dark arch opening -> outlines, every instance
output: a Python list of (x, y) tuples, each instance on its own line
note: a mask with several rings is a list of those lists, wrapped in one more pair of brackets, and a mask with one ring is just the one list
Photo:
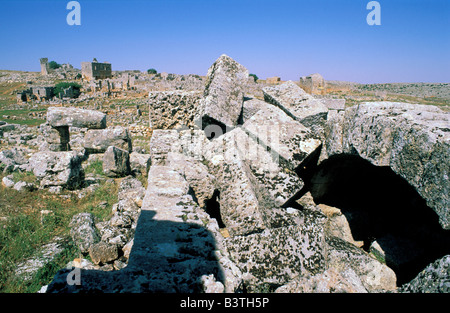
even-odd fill
[(317, 204), (325, 204), (339, 208), (348, 220), (354, 239), (360, 241), (364, 241), (364, 249), (369, 252), (370, 246), (376, 244), (384, 251), (386, 264), (396, 273), (398, 286), (410, 281), (430, 263), (443, 256), (450, 253), (450, 231), (443, 230), (438, 221), (438, 216), (431, 208), (427, 206), (426, 202), (407, 181), (387, 167), (376, 166), (356, 155), (348, 154), (334, 155), (323, 162), (313, 170), (303, 173), (299, 173)]

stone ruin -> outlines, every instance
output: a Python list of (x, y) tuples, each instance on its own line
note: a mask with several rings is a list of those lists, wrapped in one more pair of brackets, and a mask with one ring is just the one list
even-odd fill
[[(60, 270), (46, 292), (359, 292), (380, 292), (423, 291), (422, 283), (428, 272), (432, 277), (425, 290), (448, 292), (450, 241), (449, 185), (448, 180), (450, 147), (449, 114), (434, 106), (385, 102), (364, 103), (351, 107), (330, 108), (321, 100), (312, 96), (291, 81), (263, 89), (264, 99), (246, 98), (244, 88), (249, 70), (223, 54), (209, 69), (203, 95), (170, 93), (150, 95), (159, 104), (150, 118), (155, 126), (159, 116), (163, 120), (154, 131), (150, 144), (151, 167), (148, 172), (148, 185), (139, 214), (133, 243), (126, 268), (110, 272), (78, 269), (82, 284), (68, 284), (68, 276), (74, 273), (72, 268)], [(49, 124), (59, 135), (77, 121), (67, 119), (62, 108), (49, 110)], [(100, 116), (91, 121), (93, 138), (86, 141), (90, 149), (105, 149), (105, 145), (94, 142), (103, 125)], [(118, 250), (114, 243), (101, 243), (103, 251)], [(176, 116), (174, 123), (168, 121), (171, 115)], [(59, 139), (59, 148), (66, 139)]]
[(48, 63), (48, 58), (41, 58), (40, 61), (41, 71), (41, 75), (43, 75), (45, 76), (49, 74), (50, 70)]
[(306, 91), (307, 92), (312, 94), (321, 95), (325, 93), (327, 85), (326, 82), (322, 76), (322, 75), (316, 73), (306, 76), (304, 76), (300, 77), (300, 87)]
[(112, 69), (111, 64), (106, 62), (102, 63), (100, 63), (94, 58), (92, 62), (82, 62), (81, 64), (82, 78), (88, 80), (88, 81), (92, 80), (112, 78)]

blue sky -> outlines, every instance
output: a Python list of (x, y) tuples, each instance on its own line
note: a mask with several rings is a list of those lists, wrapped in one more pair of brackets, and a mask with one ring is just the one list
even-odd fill
[(0, 69), (39, 71), (39, 58), (46, 57), (59, 63), (69, 63), (80, 69), (82, 61), (89, 61), (96, 57), (99, 62), (111, 61), (113, 70), (137, 69), (143, 71), (153, 67), (160, 72), (205, 75), (210, 65), (223, 53), (229, 55), (261, 78), (279, 76), (284, 80), (298, 80), (300, 76), (318, 72), (330, 80), (342, 80), (366, 83), (401, 82), (450, 82), (450, 0), (379, 0), (381, 7), (381, 26), (369, 26), (366, 22), (368, 0), (199, 0), (79, 0), (81, 7), (81, 26), (69, 26), (66, 22), (68, 0), (0, 0)]

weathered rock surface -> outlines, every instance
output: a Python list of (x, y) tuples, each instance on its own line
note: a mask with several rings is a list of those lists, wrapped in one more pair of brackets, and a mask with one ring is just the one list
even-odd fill
[(118, 257), (118, 249), (116, 245), (113, 245), (102, 242), (101, 242), (94, 244), (89, 247), (89, 254), (94, 264), (105, 264), (112, 261), (116, 260)]
[(16, 167), (18, 167), (26, 163), (27, 161), (25, 157), (23, 152), (19, 149), (15, 148), (11, 148), (11, 149), (0, 151), (0, 164), (6, 169), (11, 169), (12, 172)]
[(302, 181), (292, 172), (280, 165), (276, 157), (248, 136), (242, 129), (239, 127), (212, 141), (205, 151), (205, 158), (211, 171), (215, 174), (217, 189), (220, 193), (221, 216), (231, 235), (244, 235), (250, 233), (262, 231), (268, 225), (273, 226), (278, 223), (276, 217), (277, 208), (287, 202), (303, 185)]
[(44, 188), (52, 186), (61, 186), (70, 189), (75, 189), (82, 185), (84, 180), (84, 172), (81, 163), (84, 157), (74, 152), (62, 152), (42, 151), (33, 154), (30, 158), (28, 163), (34, 174), (40, 181), (40, 186)]
[(119, 148), (114, 146), (109, 146), (104, 154), (103, 159), (103, 172), (106, 176), (111, 177), (122, 177), (127, 176), (130, 172), (130, 162), (129, 155), (128, 151)]
[(342, 113), (334, 113), (327, 122), (326, 138), (321, 158), (324, 159), (332, 155), (345, 153), (358, 155), (363, 158), (378, 166), (388, 166), (412, 185), (427, 202), (427, 205), (433, 209), (439, 217), (440, 224), (445, 229), (450, 229), (449, 195), (450, 191), (448, 181), (449, 174), (450, 134), (448, 130), (449, 120), (449, 114), (434, 106), (400, 103), (377, 102), (373, 103), (365, 103), (348, 108)]
[(91, 292), (95, 291), (110, 292), (198, 292), (210, 288), (217, 290), (227, 290), (223, 282), (234, 282), (233, 276), (225, 281), (221, 267), (228, 268), (225, 262), (221, 265), (214, 252), (217, 248), (215, 238), (219, 238), (218, 225), (206, 213), (199, 208), (188, 193), (189, 186), (182, 176), (168, 167), (155, 165), (150, 168), (148, 183), (148, 189), (142, 205), (133, 245), (129, 257), (128, 266), (117, 272), (104, 273), (97, 271), (81, 270), (83, 284), (79, 286), (71, 286), (64, 282), (68, 270), (60, 271), (48, 288), (47, 292), (76, 291)]
[(93, 214), (87, 213), (79, 213), (73, 217), (69, 225), (70, 229), (70, 234), (74, 243), (76, 244), (82, 253), (87, 253), (92, 245), (100, 241), (100, 237), (97, 229), (95, 226), (95, 218)]
[(322, 271), (324, 266), (324, 238), (323, 225), (325, 218), (321, 215), (309, 212), (305, 213), (291, 209), (291, 213), (298, 222), (289, 226), (265, 229), (263, 232), (242, 236), (236, 236), (225, 239), (225, 243), (230, 254), (230, 258), (235, 262), (242, 271), (245, 283), (256, 291), (258, 291), (258, 287), (264, 284), (283, 285), (298, 276), (307, 273), (316, 273)]
[(97, 130), (97, 129), (88, 130), (85, 135), (84, 142), (84, 147), (88, 153), (104, 153), (111, 146), (117, 146), (115, 147), (128, 151), (130, 154), (132, 151), (132, 144), (131, 137), (126, 127), (118, 126), (109, 128)]
[(316, 133), (320, 133), (323, 126), (327, 118), (328, 107), (319, 100), (308, 94), (292, 81), (289, 81), (279, 85), (266, 87), (263, 89), (265, 102), (266, 101), (279, 107), (289, 115), (299, 121), (304, 125), (308, 127), (317, 128)]
[(59, 127), (64, 126), (85, 128), (94, 129), (101, 129), (106, 128), (106, 114), (99, 111), (82, 109), (71, 107), (49, 107), (47, 113), (47, 122), (53, 127)]
[(269, 104), (265, 103), (259, 105), (259, 110), (253, 109), (255, 112), (251, 117), (247, 117), (246, 121), (242, 127), (249, 135), (256, 138), (261, 145), (266, 146), (271, 150), (279, 154), (286, 167), (293, 169), (299, 166), (302, 161), (316, 149), (320, 146), (321, 140), (316, 136), (306, 127), (296, 120), (289, 116), (279, 108)]
[(447, 255), (429, 265), (422, 271), (412, 280), (408, 283), (402, 286), (399, 290), (400, 292), (409, 293), (450, 293), (450, 255)]
[(227, 55), (221, 55), (209, 69), (208, 72), (203, 98), (200, 102), (199, 110), (196, 116), (203, 130), (209, 124), (225, 125), (231, 127), (235, 126), (238, 122), (242, 109), (244, 97), (244, 90), (243, 86), (247, 84), (249, 72), (245, 67), (238, 63)]
[(63, 250), (63, 239), (58, 237), (54, 237), (52, 242), (45, 245), (41, 247), (36, 255), (29, 259), (25, 261), (18, 264), (15, 270), (15, 275), (19, 277), (25, 281), (31, 280), (36, 273), (47, 264), (56, 258)]
[(151, 161), (153, 165), (165, 165), (167, 161), (168, 153), (172, 151), (172, 152), (176, 152), (180, 151), (179, 140), (179, 132), (175, 130), (154, 130), (152, 136), (150, 143), (150, 151)]
[(243, 108), (242, 109), (241, 124), (243, 124), (250, 118), (258, 112), (258, 111), (267, 106), (267, 102), (254, 98), (244, 98)]
[(366, 293), (368, 292), (362, 283), (360, 278), (350, 267), (340, 272), (333, 268), (330, 268), (323, 272), (313, 275), (306, 273), (298, 277), (286, 284), (276, 289), (274, 293)]
[(13, 179), (12, 175), (9, 175), (2, 178), (2, 185), (6, 187), (6, 188), (10, 188), (14, 187), (15, 183)]
[(47, 122), (40, 125), (39, 128), (41, 132), (45, 139), (46, 145), (43, 147), (41, 147), (41, 150), (60, 151), (70, 151), (70, 139), (69, 126), (65, 126), (53, 127)]
[(172, 129), (184, 127), (194, 127), (194, 122), (196, 110), (202, 95), (202, 91), (183, 91), (167, 91), (149, 92), (149, 99), (150, 125), (153, 129)]
[(150, 154), (146, 154), (142, 153), (133, 152), (131, 153), (130, 154), (130, 167), (132, 172), (138, 173), (143, 175), (146, 176), (150, 168), (151, 162), (151, 158)]
[(392, 269), (373, 258), (361, 249), (358, 248), (352, 244), (335, 237), (329, 237), (326, 239), (327, 249), (327, 261), (326, 263), (329, 268), (333, 268), (340, 272), (345, 271), (350, 268), (357, 274), (360, 279), (362, 284), (366, 290), (370, 292), (391, 291), (396, 290), (396, 276)]

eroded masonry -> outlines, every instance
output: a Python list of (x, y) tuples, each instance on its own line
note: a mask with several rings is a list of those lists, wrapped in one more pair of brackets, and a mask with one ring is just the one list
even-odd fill
[[(81, 284), (69, 283), (74, 268), (61, 269), (48, 287), (47, 292), (386, 292), (424, 291), (423, 277), (434, 277), (426, 283), (427, 290), (449, 292), (450, 246), (449, 176), (450, 153), (449, 114), (435, 106), (389, 102), (368, 102), (348, 107), (339, 99), (323, 99), (306, 92), (295, 82), (272, 82), (262, 89), (261, 97), (251, 97), (246, 93), (249, 80), (249, 71), (230, 57), (222, 54), (209, 69), (202, 91), (158, 91), (149, 93), (150, 122), (153, 129), (148, 160), (144, 167), (149, 182), (146, 190), (131, 176), (130, 157), (132, 150), (126, 127), (107, 127), (106, 116), (98, 111), (69, 108), (50, 108), (45, 128), (49, 150), (32, 156), (33, 167), (43, 186), (60, 186), (76, 188), (84, 181), (81, 164), (87, 156), (81, 156), (71, 149), (69, 127), (85, 127), (84, 147), (87, 154), (102, 153), (110, 177), (126, 177), (112, 220), (97, 227), (87, 216), (80, 216), (76, 222), (91, 231), (91, 239), (82, 249), (99, 263), (108, 263), (125, 254), (128, 263), (114, 271), (102, 271), (76, 265)], [(312, 93), (320, 93), (324, 86), (323, 78), (313, 75), (302, 79)], [(116, 236), (108, 236), (106, 229), (120, 229)], [(61, 173), (55, 173), (52, 168), (61, 168)]]

